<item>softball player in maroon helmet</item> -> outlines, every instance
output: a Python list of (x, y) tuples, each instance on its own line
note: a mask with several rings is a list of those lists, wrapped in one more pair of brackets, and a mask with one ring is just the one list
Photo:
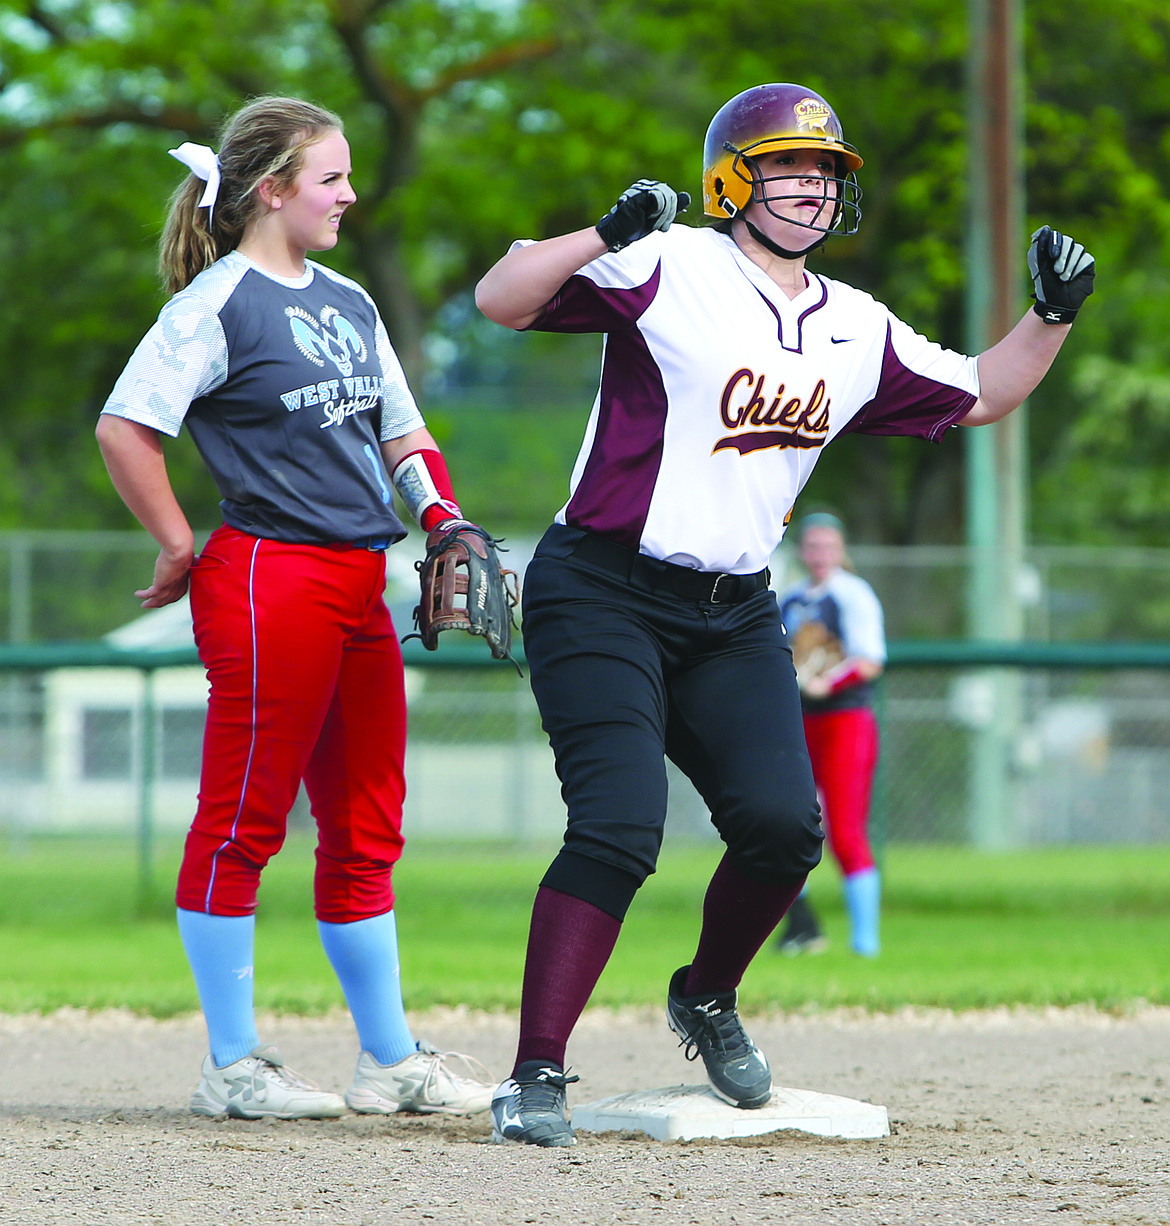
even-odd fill
[(766, 570), (796, 498), (827, 444), (845, 431), (938, 439), (952, 426), (992, 423), (1013, 410), (1046, 372), (1091, 286), (1092, 260), (1078, 243), (1044, 228), (1029, 252), (1039, 307), (979, 358), (949, 352), (919, 336), (872, 297), (808, 268), (807, 258), (822, 242), (858, 228), (862, 161), (825, 98), (798, 84), (765, 84), (735, 96), (715, 115), (707, 135), (703, 179), (705, 227), (671, 225), (688, 200), (665, 183), (640, 178), (595, 226), (545, 240), (517, 242), (479, 283), (476, 300), (489, 319), (515, 329), (601, 333), (605, 338), (600, 382), (568, 494), (526, 573), (523, 628), (532, 684), (555, 756), (569, 817), (564, 843), (539, 886), (530, 925), (515, 1066), (492, 1101), (496, 1137), (550, 1146), (572, 1143), (565, 1102), (567, 1042), (617, 939), (626, 909), (655, 864), (666, 814), (666, 757), (694, 782), (726, 847), (706, 892), (696, 950), (686, 967), (663, 968), (669, 1024), (691, 1058), (702, 1057), (714, 1092), (742, 1108), (764, 1105), (772, 1092), (768, 1061), (746, 1035), (737, 1012), (737, 988), (745, 969), (785, 914), (821, 853), (822, 833), (791, 654)]
[[(96, 432), (113, 481), (126, 503), (161, 546), (152, 584), (137, 594), (148, 609), (177, 601), (190, 588), (195, 638), (211, 684), (199, 801), (182, 860), (177, 893), (179, 925), (207, 1024), (210, 1050), (190, 1109), (204, 1115), (295, 1118), (399, 1111), (462, 1112), (488, 1109), (492, 1082), (467, 1059), (415, 1042), (403, 1013), (391, 872), (400, 854), (406, 714), (401, 653), (384, 599), (385, 549), (406, 536), (392, 504), (392, 484), (424, 527), (460, 518), (443, 460), (425, 426), (373, 301), (358, 284), (305, 257), (335, 246), (343, 213), (354, 202), (349, 151), (339, 118), (299, 99), (262, 97), (228, 120), (218, 150), (187, 143), (170, 152), (192, 171), (174, 197), (162, 240), (161, 265), (172, 297), (127, 364), (103, 410)], [(252, 1004), (254, 916), (261, 870), (283, 842), (286, 819), (303, 779), (318, 827), (314, 901), (321, 940), (346, 996), (362, 1044), (354, 1080), (343, 1099), (295, 1074), (257, 1034)], [(167, 479), (162, 443), (186, 424), (222, 495), (223, 524), (194, 558), (192, 531)]]

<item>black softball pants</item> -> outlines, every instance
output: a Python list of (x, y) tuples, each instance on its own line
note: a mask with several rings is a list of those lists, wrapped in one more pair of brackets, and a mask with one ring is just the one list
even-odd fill
[(634, 566), (628, 576), (582, 558), (589, 535), (557, 524), (545, 534), (527, 571), (524, 584), (523, 635), (534, 694), (552, 747), (569, 815), (564, 845), (543, 883), (581, 898), (622, 919), (638, 887), (655, 870), (667, 811), (666, 757), (675, 763), (699, 791), (734, 864), (746, 875), (765, 884), (784, 884), (803, 877), (819, 862), (823, 837), (791, 654), (774, 595), (766, 586), (737, 603), (679, 596), (661, 578), (684, 569), (657, 563)]

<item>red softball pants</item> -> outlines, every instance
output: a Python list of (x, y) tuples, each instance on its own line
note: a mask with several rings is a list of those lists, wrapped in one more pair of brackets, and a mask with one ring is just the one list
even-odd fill
[(261, 870), (284, 842), (287, 816), (303, 779), (318, 829), (314, 891), (317, 918), (340, 924), (384, 913), (393, 907), (391, 868), (401, 854), (406, 710), (401, 649), (384, 599), (385, 561), (383, 553), (350, 547), (295, 544), (262, 539), (225, 526), (214, 532), (191, 572), (191, 602), (196, 642), (210, 685), (198, 807), (187, 841), (178, 879), (177, 904), (183, 909), (235, 917), (254, 913)]
[(815, 781), (822, 798), (827, 841), (845, 877), (875, 866), (867, 831), (872, 782), (878, 755), (878, 728), (872, 708), (862, 707), (804, 715), (805, 734)]

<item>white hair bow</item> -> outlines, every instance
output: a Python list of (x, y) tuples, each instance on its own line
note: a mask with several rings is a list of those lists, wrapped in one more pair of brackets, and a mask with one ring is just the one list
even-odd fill
[(168, 150), (169, 154), (188, 167), (195, 175), (206, 183), (205, 189), (198, 203), (198, 207), (208, 207), (208, 228), (210, 229), (214, 204), (218, 194), (221, 178), (218, 155), (209, 147), (184, 141), (177, 149)]

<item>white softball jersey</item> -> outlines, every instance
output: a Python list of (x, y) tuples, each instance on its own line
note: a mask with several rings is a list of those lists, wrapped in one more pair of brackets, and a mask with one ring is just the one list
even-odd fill
[(792, 508), (825, 445), (844, 432), (915, 436), (935, 442), (972, 407), (979, 393), (976, 359), (945, 349), (919, 335), (868, 294), (809, 271), (806, 288), (795, 300), (789, 297), (721, 231), (676, 224), (590, 263), (571, 277), (530, 327), (534, 330), (605, 333), (600, 384), (571, 479), (569, 499), (556, 521), (602, 535), (657, 559), (703, 570), (745, 575), (763, 569), (781, 540)]
[(406, 531), (394, 510), (389, 479), (379, 449), (380, 442), (399, 437), (424, 424), (374, 302), (356, 282), (309, 260), (302, 278), (283, 278), (267, 273), (238, 252), (231, 252), (200, 274), (166, 304), (124, 368), (103, 410), (175, 437), (185, 422), (222, 495), (221, 509), (228, 525), (257, 536), (290, 542), (325, 543), (368, 539), (401, 540)]

